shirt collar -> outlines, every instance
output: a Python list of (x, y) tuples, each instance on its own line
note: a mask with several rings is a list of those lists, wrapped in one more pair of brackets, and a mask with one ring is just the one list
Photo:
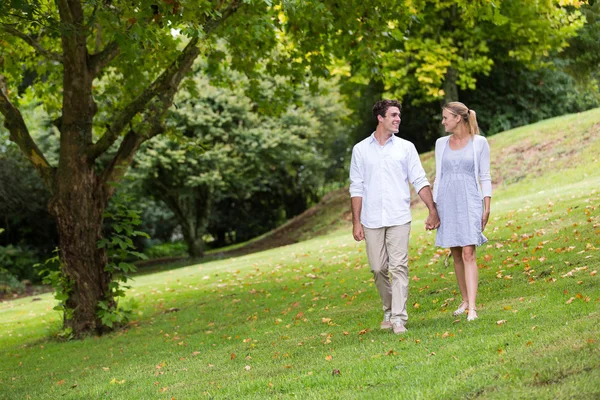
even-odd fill
[[(397, 135), (393, 134), (384, 145), (388, 143), (389, 142), (393, 144), (397, 139)], [(370, 136), (369, 144), (374, 142), (378, 143), (375, 137), (374, 138), (375, 132), (375, 130)]]

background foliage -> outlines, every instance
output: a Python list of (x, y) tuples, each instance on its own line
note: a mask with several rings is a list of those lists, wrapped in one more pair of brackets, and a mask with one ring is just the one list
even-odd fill
[[(189, 254), (201, 254), (208, 239), (213, 247), (246, 241), (267, 231), (305, 210), (331, 189), (346, 185), (348, 153), (351, 145), (370, 134), (375, 126), (370, 107), (379, 97), (401, 97), (403, 104), (401, 135), (414, 142), (421, 152), (428, 151), (441, 133), (439, 127), (440, 104), (455, 90), (456, 97), (477, 111), (481, 128), (486, 136), (553, 116), (582, 111), (600, 105), (599, 75), (600, 45), (600, 6), (597, 1), (525, 2), (510, 0), (491, 2), (419, 0), (403, 2), (382, 2), (366, 7), (354, 1), (336, 8), (326, 2), (311, 6), (304, 2), (268, 5), (262, 2), (238, 15), (222, 32), (203, 43), (204, 58), (195, 65), (194, 78), (187, 80), (168, 114), (168, 136), (152, 139), (135, 160), (134, 183), (122, 189), (132, 193), (141, 212), (141, 231), (149, 233), (150, 238), (133, 238), (136, 248), (158, 257), (185, 253), (183, 244), (167, 245), (194, 232), (186, 247)], [(90, 36), (89, 48), (99, 48), (110, 38), (122, 44), (135, 40), (94, 83), (94, 97), (99, 107), (94, 123), (96, 139), (119, 108), (140, 94), (186, 43), (185, 36), (163, 35), (165, 24), (180, 24), (182, 33), (197, 35), (192, 22), (212, 15), (205, 4), (186, 8), (186, 13), (176, 12), (177, 3), (140, 2), (138, 8), (127, 2), (118, 2), (120, 14), (101, 7), (95, 15), (97, 32)], [(46, 207), (51, 195), (0, 127), (0, 239), (0, 264), (8, 281), (39, 280), (31, 265), (44, 259), (57, 244), (56, 226)], [(35, 52), (16, 37), (3, 33), (0, 43), (2, 69), (38, 145), (52, 165), (58, 163), (59, 137), (51, 122), (59, 116), (62, 94), (58, 83), (63, 75), (57, 60), (40, 61)], [(0, 15), (13, 6), (44, 22), (37, 28), (22, 21), (15, 26), (40, 37), (40, 44), (52, 52), (59, 48), (58, 14), (48, 1), (18, 2), (0, 4)], [(114, 146), (95, 162), (99, 171), (109, 165), (116, 152)], [(143, 128), (141, 113), (132, 120), (132, 128)], [(321, 79), (334, 75), (340, 78), (327, 83)], [(407, 12), (392, 18), (398, 6)]]

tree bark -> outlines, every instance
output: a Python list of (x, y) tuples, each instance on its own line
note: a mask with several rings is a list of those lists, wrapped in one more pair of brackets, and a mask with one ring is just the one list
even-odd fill
[(455, 69), (451, 67), (449, 67), (445, 75), (443, 84), (444, 98), (444, 104), (455, 101), (459, 101), (458, 91), (457, 82), (456, 84), (457, 78), (457, 73)]
[(103, 214), (107, 204), (104, 195), (98, 196), (102, 191), (98, 186), (97, 180), (92, 166), (81, 163), (78, 173), (57, 180), (57, 191), (50, 204), (50, 211), (56, 218), (60, 244), (60, 253), (63, 273), (67, 276), (72, 286), (65, 306), (72, 311), (72, 319), (64, 319), (64, 328), (71, 328), (74, 336), (78, 338), (90, 334), (100, 334), (108, 330), (97, 316), (99, 301), (107, 301), (110, 308), (116, 305), (109, 287), (113, 275), (104, 269), (107, 263), (107, 254), (104, 248), (98, 248), (98, 242), (103, 236)]
[(193, 190), (191, 195), (180, 195), (174, 194), (174, 198), (164, 200), (181, 222), (182, 231), (188, 250), (189, 257), (202, 257), (204, 254), (204, 242), (202, 237), (205, 233), (208, 225), (208, 211), (211, 201), (211, 189), (206, 187), (198, 187)]

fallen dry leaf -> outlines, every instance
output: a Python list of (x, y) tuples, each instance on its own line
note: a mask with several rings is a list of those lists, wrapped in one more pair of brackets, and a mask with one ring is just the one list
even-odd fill
[(334, 358), (333, 357), (332, 355), (328, 355), (324, 358), (328, 361), (330, 361)]
[(507, 322), (507, 320), (500, 320), (496, 322), (498, 324), (496, 325), (501, 325)]
[(64, 380), (57, 381), (56, 384), (58, 386), (62, 385), (66, 383), (66, 380), (62, 379)]
[(571, 304), (574, 299), (575, 301), (575, 297), (570, 297), (570, 299), (566, 301), (565, 305), (566, 304)]
[(251, 366), (247, 365), (243, 368), (247, 371), (250, 371), (251, 370)]

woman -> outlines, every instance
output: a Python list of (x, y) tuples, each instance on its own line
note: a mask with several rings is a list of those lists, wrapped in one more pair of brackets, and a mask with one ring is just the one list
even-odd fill
[(441, 223), (436, 235), (436, 246), (450, 248), (454, 261), (455, 272), (463, 301), (453, 315), (457, 316), (468, 311), (468, 322), (477, 319), (476, 298), (478, 286), (478, 272), (476, 260), (476, 247), (486, 242), (486, 237), (482, 233), (489, 219), (492, 188), (490, 172), (490, 150), (486, 137), (480, 136), (475, 112), (459, 102), (450, 102), (443, 107), (442, 123), (446, 131), (452, 135), (439, 138), (435, 145), (436, 175), (433, 196), (436, 203)]

